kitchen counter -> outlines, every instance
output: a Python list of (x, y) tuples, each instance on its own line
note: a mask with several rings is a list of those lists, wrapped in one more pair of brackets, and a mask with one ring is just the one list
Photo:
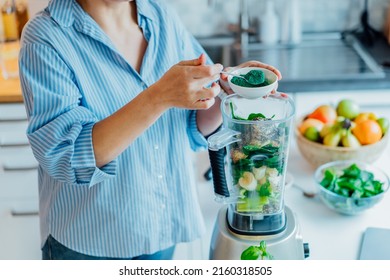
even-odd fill
[[(289, 52), (295, 48), (287, 46), (264, 47), (260, 44), (252, 43), (248, 58), (238, 58), (233, 39), (228, 37), (214, 38), (199, 38), (200, 43), (204, 46), (206, 50), (215, 61), (230, 65), (235, 65), (241, 62), (253, 59), (262, 61), (277, 66), (286, 77), (279, 82), (278, 90), (289, 93), (297, 93), (331, 91), (340, 91), (382, 89), (390, 89), (390, 47), (382, 37), (376, 39), (373, 45), (369, 46), (363, 43), (359, 34), (352, 35), (350, 34), (346, 36), (354, 38), (362, 48), (363, 52), (368, 54), (369, 60), (373, 60), (377, 65), (384, 70), (382, 73), (365, 73), (359, 79), (359, 71), (365, 72), (367, 67), (360, 58), (340, 45), (340, 53), (335, 45), (333, 50), (329, 50), (327, 59), (323, 56), (321, 50), (313, 51), (309, 46), (304, 49), (299, 45), (297, 49), (301, 48), (298, 52), (293, 55)], [(328, 69), (335, 69), (334, 79), (321, 76), (320, 70), (325, 67)], [(306, 35), (303, 41), (306, 45), (307, 41), (316, 42), (313, 38), (317, 36), (320, 39), (328, 35), (318, 35)], [(306, 79), (298, 72), (303, 72), (315, 76)], [(329, 36), (332, 39), (342, 36), (336, 33)], [(313, 53), (309, 59), (305, 54), (306, 50)], [(351, 69), (356, 72), (349, 75), (345, 73)], [(229, 58), (226, 54), (230, 48), (231, 53)], [(332, 40), (324, 41), (326, 44)], [(325, 73), (331, 72), (326, 69)], [(319, 43), (313, 45), (318, 47)], [(388, 66), (382, 68), (383, 64)], [(328, 49), (323, 48), (324, 52)], [(342, 65), (336, 65), (342, 62)]]
[(23, 102), (23, 98), (22, 96), (20, 83), (19, 79), (16, 78), (4, 80), (1, 75), (1, 72), (0, 75), (0, 102), (2, 103), (19, 102)]
[(383, 36), (376, 39), (372, 45), (365, 44), (361, 34), (355, 34), (355, 36), (361, 44), (366, 52), (367, 52), (384, 71), (385, 76), (380, 78), (360, 79), (339, 79), (331, 81), (327, 80), (320, 80), (306, 81), (302, 80), (290, 81), (285, 81), (281, 80), (279, 84), (279, 90), (289, 92), (307, 92), (318, 91), (339, 91), (343, 90), (347, 91), (354, 90), (390, 89), (390, 47)]

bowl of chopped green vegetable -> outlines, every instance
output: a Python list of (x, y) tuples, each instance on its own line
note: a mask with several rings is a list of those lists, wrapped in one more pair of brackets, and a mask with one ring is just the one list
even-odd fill
[(324, 164), (317, 168), (314, 177), (319, 190), (319, 196), (326, 206), (335, 211), (342, 214), (351, 215), (358, 214), (372, 207), (381, 201), (389, 188), (389, 178), (387, 174), (380, 169), (367, 163), (346, 160), (344, 161), (335, 161)]
[(268, 69), (256, 67), (247, 67), (236, 69), (230, 73), (234, 75), (228, 75), (228, 82), (232, 90), (239, 95), (245, 98), (252, 99), (262, 97), (267, 95), (277, 88), (278, 78), (276, 74)]

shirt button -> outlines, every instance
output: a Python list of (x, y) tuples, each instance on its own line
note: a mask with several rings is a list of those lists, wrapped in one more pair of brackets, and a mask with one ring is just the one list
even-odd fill
[(159, 146), (158, 145), (154, 145), (154, 149), (157, 150), (159, 149)]
[(166, 208), (166, 205), (165, 204), (161, 204), (161, 208), (164, 209)]
[(162, 179), (163, 177), (162, 173), (161, 175), (160, 173), (157, 177), (159, 178), (157, 179)]

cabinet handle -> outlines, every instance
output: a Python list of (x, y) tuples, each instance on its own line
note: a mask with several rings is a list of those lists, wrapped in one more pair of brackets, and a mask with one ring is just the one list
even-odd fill
[(3, 164), (3, 171), (9, 171), (7, 172), (13, 171), (11, 172), (16, 171), (26, 171), (37, 170), (38, 166), (38, 165), (29, 166), (21, 167), (12, 167), (4, 166)]
[(13, 122), (17, 123), (24, 122), (28, 121), (27, 116), (13, 116), (10, 118), (5, 114), (6, 115), (1, 115), (0, 118), (0, 123), (8, 123)]
[(38, 216), (39, 214), (39, 212), (37, 211), (23, 211), (11, 210), (11, 214), (13, 217), (17, 217), (34, 216)]
[(11, 143), (13, 142), (4, 143), (4, 141), (2, 144), (0, 140), (0, 147), (5, 147), (3, 148), (10, 147), (26, 147), (30, 146), (28, 141), (23, 142), (19, 142)]

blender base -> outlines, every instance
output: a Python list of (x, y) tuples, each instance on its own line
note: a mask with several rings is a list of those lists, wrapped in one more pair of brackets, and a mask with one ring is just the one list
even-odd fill
[(209, 255), (209, 259), (214, 260), (240, 260), (242, 252), (250, 246), (259, 246), (260, 241), (264, 240), (266, 242), (267, 250), (276, 260), (297, 260), (304, 259), (309, 256), (309, 248), (307, 243), (303, 243), (302, 237), (300, 233), (300, 228), (295, 215), (290, 208), (285, 207), (286, 219), (286, 229), (279, 233), (271, 235), (242, 235), (232, 232), (228, 227), (226, 217), (228, 206), (224, 206), (219, 210), (212, 236)]

